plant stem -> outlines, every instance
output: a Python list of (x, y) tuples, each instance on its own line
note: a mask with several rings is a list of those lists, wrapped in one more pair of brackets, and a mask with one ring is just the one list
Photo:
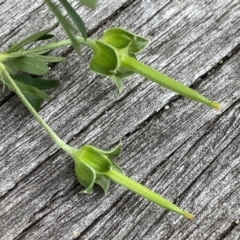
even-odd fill
[[(70, 39), (66, 39), (58, 42), (46, 44), (46, 45), (30, 49), (19, 52), (13, 53), (11, 53), (11, 56), (14, 56), (15, 58), (28, 55), (36, 54), (40, 54), (45, 53), (52, 50), (62, 47), (71, 45), (72, 43)], [(94, 49), (94, 40), (89, 39), (85, 40), (85, 39), (81, 37), (77, 37), (79, 38), (76, 38), (81, 44), (89, 47), (92, 49)]]
[(5, 77), (12, 88), (18, 96), (23, 103), (32, 114), (34, 117), (40, 124), (48, 133), (53, 140), (57, 145), (58, 146), (70, 155), (75, 149), (71, 147), (59, 138), (59, 137), (48, 125), (41, 117), (31, 105), (25, 97), (14, 81), (9, 74), (4, 65), (0, 62), (0, 72), (4, 78), (5, 75)]
[(156, 70), (126, 55), (124, 55), (120, 60), (122, 65), (127, 68), (159, 84), (188, 98), (207, 105), (218, 110), (222, 107), (221, 106), (220, 103), (214, 102), (208, 99), (196, 91), (178, 82), (164, 74), (159, 72)]
[(113, 181), (125, 187), (131, 191), (136, 193), (141, 196), (167, 209), (180, 214), (192, 220), (195, 216), (181, 209), (165, 198), (151, 190), (137, 182), (119, 172), (112, 169), (104, 174), (108, 177)]

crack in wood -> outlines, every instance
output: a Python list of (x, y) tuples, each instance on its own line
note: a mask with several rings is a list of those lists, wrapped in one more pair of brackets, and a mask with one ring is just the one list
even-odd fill
[[(224, 66), (231, 58), (232, 57), (237, 54), (240, 50), (240, 44), (239, 44), (228, 53), (217, 63), (211, 68), (199, 77), (199, 79), (204, 80), (205, 80), (211, 76), (217, 73), (217, 71), (221, 70)], [(202, 81), (195, 81), (197, 82), (193, 83), (191, 87), (196, 88), (198, 87), (201, 82)]]
[(9, 188), (7, 192), (0, 196), (0, 200), (4, 200), (7, 196), (17, 188), (21, 183), (22, 182), (28, 178), (29, 176), (30, 175), (37, 171), (39, 168), (52, 158), (58, 154), (61, 150), (59, 149), (60, 150), (56, 150), (56, 152), (55, 152), (49, 156), (37, 165), (29, 172), (16, 182), (14, 186), (11, 188)]
[(32, 229), (36, 225), (43, 219), (47, 216), (52, 212), (55, 210), (50, 210), (50, 211), (43, 215), (43, 216), (36, 220), (32, 223), (23, 229), (21, 231), (17, 236), (12, 239), (15, 240), (20, 240), (24, 238), (28, 233), (28, 231)]
[[(240, 44), (239, 44), (229, 53), (216, 64), (216, 65), (201, 76), (191, 85), (188, 87), (193, 88), (197, 88), (201, 83), (202, 85), (203, 80), (205, 80), (212, 75), (217, 73), (232, 56), (236, 54), (240, 51)], [(166, 111), (165, 108), (168, 105), (170, 105), (178, 100), (184, 98), (180, 95), (176, 95), (169, 99), (169, 101), (158, 111), (153, 112), (153, 114), (149, 115), (144, 121), (137, 125), (136, 125), (135, 129), (125, 135), (124, 137), (129, 137), (133, 134), (134, 134), (140, 130), (150, 122), (155, 116), (160, 114), (164, 111)], [(225, 113), (227, 109), (219, 115), (219, 118)], [(143, 83), (139, 83), (136, 87), (142, 84)], [(218, 116), (216, 119), (217, 122), (218, 118)], [(214, 72), (212, 71), (214, 68)]]
[(235, 228), (236, 226), (237, 228), (238, 224), (236, 221), (236, 220), (232, 222), (226, 230), (217, 237), (217, 240), (224, 240)]
[(12, 98), (15, 94), (12, 92), (9, 94), (0, 101), (0, 107), (1, 107)]
[[(115, 202), (113, 202), (111, 206), (106, 209), (108, 210), (106, 210), (99, 216), (85, 229), (84, 229), (78, 237), (74, 238), (74, 240), (81, 240), (83, 236), (85, 236), (87, 232), (100, 222), (103, 217), (104, 217), (112, 211), (116, 206), (117, 205), (122, 202), (124, 197), (127, 195), (128, 191), (126, 189), (123, 194), (121, 194)], [(127, 202), (131, 197), (131, 195), (127, 196), (123, 203)]]

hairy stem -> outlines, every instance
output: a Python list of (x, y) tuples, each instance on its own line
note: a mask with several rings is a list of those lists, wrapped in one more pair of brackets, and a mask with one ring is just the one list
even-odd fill
[(25, 97), (24, 95), (18, 87), (15, 82), (11, 77), (3, 64), (0, 61), (0, 73), (1, 73), (3, 78), (6, 78), (6, 83), (11, 85), (11, 86), (14, 91), (18, 96), (23, 103), (31, 113), (34, 117), (40, 124), (48, 133), (53, 140), (56, 144), (58, 146), (70, 155), (75, 149), (66, 144), (65, 142), (60, 139), (58, 135), (54, 132), (42, 118), (31, 105)]

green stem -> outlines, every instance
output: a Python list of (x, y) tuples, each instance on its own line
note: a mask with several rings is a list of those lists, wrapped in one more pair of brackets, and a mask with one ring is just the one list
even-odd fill
[(128, 56), (124, 55), (120, 60), (122, 65), (127, 68), (159, 84), (188, 98), (207, 105), (218, 110), (219, 110), (221, 106), (220, 103), (214, 102), (208, 99), (196, 91), (178, 82), (164, 74), (159, 72), (152, 68)]
[(128, 177), (119, 172), (112, 169), (104, 174), (117, 183), (125, 187), (131, 191), (136, 193), (153, 202), (167, 209), (180, 214), (186, 217), (186, 218), (193, 219), (194, 217), (195, 216), (181, 209), (168, 200), (151, 190)]
[[(66, 39), (58, 42), (46, 44), (46, 45), (30, 49), (15, 53), (7, 54), (13, 58), (15, 58), (24, 56), (28, 55), (37, 54), (41, 54), (58, 48), (66, 46), (72, 45), (72, 43), (70, 39)], [(77, 37), (79, 38), (76, 38), (81, 44), (89, 47), (92, 49), (94, 49), (94, 40), (89, 39), (85, 40), (85, 39), (81, 37)]]
[(0, 72), (4, 78), (4, 75), (10, 85), (23, 103), (32, 114), (34, 117), (48, 133), (55, 143), (62, 149), (70, 155), (75, 149), (71, 147), (59, 138), (58, 136), (48, 125), (41, 117), (31, 105), (25, 97), (24, 95), (18, 87), (15, 82), (11, 77), (3, 64), (0, 61)]

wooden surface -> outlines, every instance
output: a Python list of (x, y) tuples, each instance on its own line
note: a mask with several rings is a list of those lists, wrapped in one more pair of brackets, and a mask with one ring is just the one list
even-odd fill
[[(91, 50), (84, 49), (81, 57), (77, 56), (71, 48), (61, 49), (55, 53), (69, 58), (65, 63), (56, 64), (48, 76), (60, 80), (61, 85), (57, 90), (51, 91), (52, 100), (44, 104), (40, 113), (47, 122), (66, 142), (75, 147), (88, 143), (108, 150), (123, 137), (123, 152), (117, 162), (125, 170), (126, 174), (153, 189), (196, 215), (196, 219), (191, 221), (161, 208), (115, 184), (111, 185), (108, 195), (104, 197), (101, 190), (97, 188), (93, 195), (82, 195), (78, 193), (82, 188), (75, 178), (73, 161), (53, 144), (51, 140), (20, 102), (15, 95), (6, 90), (0, 94), (0, 240), (39, 239), (111, 239), (210, 240), (236, 240), (240, 239), (240, 101), (240, 0), (203, 0), (199, 1), (187, 0), (159, 1), (101, 0), (96, 10), (88, 10), (82, 7), (78, 9), (86, 23), (90, 37), (100, 37), (105, 29), (112, 26), (121, 26), (150, 39), (152, 44), (138, 57), (144, 62), (190, 86), (212, 99), (223, 102), (223, 109), (218, 112), (183, 98), (137, 75), (124, 81), (124, 92), (119, 96), (114, 85), (109, 79), (96, 75), (89, 70), (88, 64), (91, 57)], [(9, 44), (22, 38), (29, 34), (51, 25), (56, 21), (41, 0), (33, 1), (22, 1), (9, 0), (0, 2), (0, 33), (1, 51), (6, 50)], [(65, 38), (64, 33), (59, 26), (56, 32), (58, 40)]]

